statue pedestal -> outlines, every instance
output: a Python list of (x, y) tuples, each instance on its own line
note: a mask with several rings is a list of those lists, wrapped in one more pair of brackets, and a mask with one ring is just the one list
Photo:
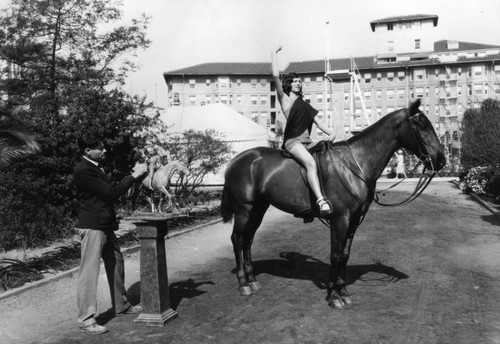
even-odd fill
[(167, 233), (167, 225), (169, 220), (189, 217), (185, 214), (144, 213), (126, 218), (137, 226), (138, 239), (140, 240), (140, 293), (142, 308), (142, 312), (134, 322), (141, 322), (149, 326), (164, 326), (165, 323), (177, 316), (177, 312), (170, 307), (170, 301), (165, 243), (165, 236)]

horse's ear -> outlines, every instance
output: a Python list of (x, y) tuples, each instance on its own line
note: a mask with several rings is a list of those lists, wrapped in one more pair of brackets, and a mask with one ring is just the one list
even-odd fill
[(419, 108), (421, 104), (421, 102), (420, 98), (416, 98), (418, 99), (414, 102), (410, 104), (410, 116), (412, 116), (418, 113), (419, 112)]

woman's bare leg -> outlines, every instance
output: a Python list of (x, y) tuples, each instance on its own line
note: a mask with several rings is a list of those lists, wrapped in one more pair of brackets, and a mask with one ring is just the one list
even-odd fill
[(304, 145), (299, 143), (292, 146), (290, 153), (306, 168), (308, 181), (313, 192), (317, 199), (319, 199), (323, 197), (320, 186), (317, 170), (316, 162), (312, 156), (307, 150)]

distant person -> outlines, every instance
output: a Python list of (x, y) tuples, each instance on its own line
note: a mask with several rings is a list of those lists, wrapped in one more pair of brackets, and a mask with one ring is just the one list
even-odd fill
[(133, 172), (120, 183), (112, 184), (108, 179), (99, 163), (105, 158), (106, 150), (101, 140), (90, 136), (84, 136), (77, 141), (83, 156), (73, 171), (73, 181), (76, 187), (80, 204), (80, 209), (77, 227), (81, 236), (81, 259), (77, 287), (78, 321), (79, 328), (87, 334), (95, 335), (107, 332), (106, 328), (97, 324), (95, 318), (97, 310), (97, 288), (100, 266), (100, 259), (103, 259), (111, 295), (112, 304), (117, 316), (141, 312), (140, 306), (132, 306), (128, 301), (124, 284), (124, 262), (115, 233), (118, 228), (118, 224), (114, 207), (115, 202), (137, 181), (142, 179), (147, 173), (146, 165), (135, 167)]
[(330, 202), (323, 196), (319, 181), (316, 162), (307, 149), (311, 146), (312, 142), (310, 135), (313, 122), (322, 131), (328, 135), (330, 140), (334, 141), (334, 133), (317, 117), (318, 111), (309, 104), (303, 100), (302, 85), (300, 77), (295, 73), (291, 73), (284, 76), (282, 81), (280, 78), (277, 62), (277, 53), (281, 50), (281, 46), (277, 50), (273, 50), (271, 55), (272, 63), (272, 71), (275, 82), (277, 95), (283, 113), (286, 119), (286, 123), (283, 142), (283, 149), (294, 157), (300, 164), (306, 168), (308, 182), (317, 200), (316, 202), (322, 215), (332, 214), (332, 210)]
[(397, 159), (396, 174), (398, 178), (407, 178), (406, 172), (405, 171), (405, 167), (403, 151), (401, 149), (397, 151)]

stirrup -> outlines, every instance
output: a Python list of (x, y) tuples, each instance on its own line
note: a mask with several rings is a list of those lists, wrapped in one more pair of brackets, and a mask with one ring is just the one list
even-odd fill
[[(331, 202), (324, 197), (322, 197), (316, 201), (316, 203), (318, 206), (321, 214), (323, 215), (327, 215), (333, 213), (332, 206)], [(326, 209), (325, 205), (328, 206), (328, 209)]]

